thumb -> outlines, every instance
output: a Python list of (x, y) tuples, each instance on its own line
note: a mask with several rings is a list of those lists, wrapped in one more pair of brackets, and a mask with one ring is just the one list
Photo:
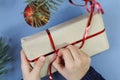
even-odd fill
[(59, 73), (63, 74), (64, 70), (63, 72), (64, 67), (61, 63), (61, 60), (58, 56), (54, 62), (53, 61), (53, 66), (56, 68)]
[(45, 57), (43, 56), (42, 55), (36, 63), (32, 72), (34, 75), (40, 75), (40, 72), (45, 62)]

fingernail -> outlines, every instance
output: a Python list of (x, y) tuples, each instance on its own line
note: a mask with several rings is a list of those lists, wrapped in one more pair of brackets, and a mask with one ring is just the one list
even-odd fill
[(46, 61), (45, 60), (45, 57), (42, 56), (38, 59), (42, 62)]

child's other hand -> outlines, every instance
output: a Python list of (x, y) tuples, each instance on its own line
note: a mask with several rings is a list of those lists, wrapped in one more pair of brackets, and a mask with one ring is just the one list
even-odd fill
[(32, 67), (31, 66), (26, 59), (26, 57), (24, 51), (21, 51), (21, 69), (22, 67), (23, 80), (40, 80), (40, 74), (43, 64), (44, 66), (45, 61), (45, 57), (41, 56), (37, 62), (35, 64), (34, 68)]

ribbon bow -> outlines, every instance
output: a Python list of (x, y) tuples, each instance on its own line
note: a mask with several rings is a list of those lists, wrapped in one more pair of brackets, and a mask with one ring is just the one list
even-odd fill
[(85, 6), (88, 13), (90, 13), (90, 11), (88, 7), (89, 3), (91, 4), (89, 5), (94, 5), (97, 9), (99, 14), (100, 13), (104, 14), (104, 12), (100, 4), (100, 3), (95, 0), (84, 0), (85, 2)]
[[(80, 48), (82, 48), (84, 44), (88, 34), (90, 27), (93, 16), (95, 9), (96, 7), (98, 12), (99, 13), (104, 14), (104, 12), (100, 4), (100, 3), (95, 0), (82, 0), (86, 3), (82, 5), (76, 4), (71, 0), (69, 0), (70, 3), (75, 6), (85, 6), (86, 10), (90, 15), (89, 20), (88, 18), (88, 22), (86, 26), (85, 32), (83, 36), (83, 40), (81, 45)], [(90, 4), (90, 9), (89, 7)]]
[(75, 3), (71, 0), (69, 0), (70, 3), (75, 6), (85, 6), (88, 13), (90, 13), (91, 10), (90, 10), (88, 6), (89, 6), (89, 2), (91, 6), (92, 5), (94, 5), (97, 9), (99, 14), (100, 13), (104, 14), (104, 12), (101, 5), (100, 4), (100, 3), (95, 0), (81, 0), (85, 2), (85, 4), (77, 4)]

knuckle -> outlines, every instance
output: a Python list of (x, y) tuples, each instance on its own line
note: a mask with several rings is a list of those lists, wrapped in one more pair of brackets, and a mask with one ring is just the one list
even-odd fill
[(90, 60), (90, 57), (87, 53), (84, 57), (84, 59), (89, 60)]
[(74, 46), (73, 45), (69, 45), (69, 46), (66, 47), (68, 48), (73, 48)]
[(89, 56), (88, 61), (90, 64), (91, 62), (91, 58)]
[(60, 52), (65, 53), (69, 51), (67, 48), (64, 48), (60, 50)]
[(87, 57), (88, 62), (91, 63), (91, 58), (89, 57)]

